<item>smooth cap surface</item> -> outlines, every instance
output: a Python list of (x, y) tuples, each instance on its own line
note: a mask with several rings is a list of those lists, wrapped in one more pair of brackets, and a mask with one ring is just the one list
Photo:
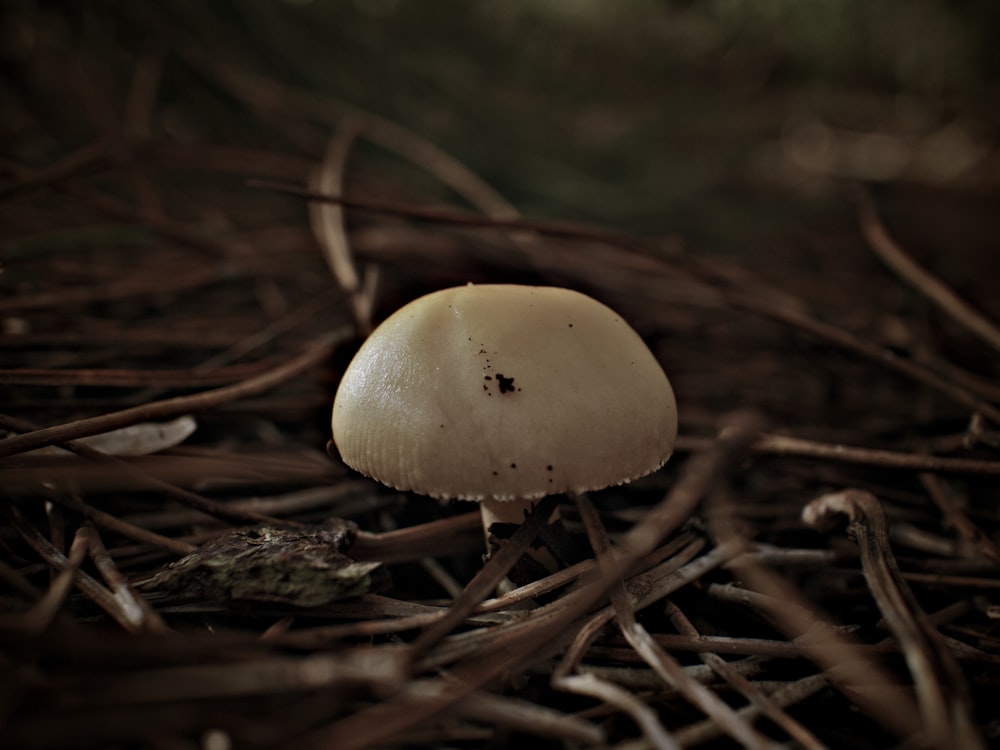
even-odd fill
[(470, 285), (437, 291), (411, 302), (386, 319), (363, 344), (345, 372), (335, 398), (332, 419), (333, 438), (345, 463), (388, 486), (444, 499), (529, 499), (560, 492), (595, 490), (634, 479), (660, 468), (670, 455), (676, 438), (677, 418), (674, 394), (665, 373), (637, 333), (611, 309), (582, 293), (560, 288), (510, 285)]

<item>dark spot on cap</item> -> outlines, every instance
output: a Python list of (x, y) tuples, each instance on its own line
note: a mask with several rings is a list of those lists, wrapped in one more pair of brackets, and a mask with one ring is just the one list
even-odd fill
[(492, 475), (494, 476), (498, 476), (498, 472), (496, 471), (492, 471)]
[(499, 389), (501, 394), (514, 391), (515, 389), (513, 376), (509, 378), (497, 372), (496, 376), (499, 384)]
[(546, 470), (548, 471), (552, 471), (553, 470), (553, 466), (550, 464), (546, 466)]
[(485, 377), (484, 375), (484, 380), (490, 381), (491, 379), (492, 381), (492, 377), (488, 375), (486, 375)]
[(517, 468), (517, 464), (513, 462), (510, 464), (510, 468), (515, 469)]

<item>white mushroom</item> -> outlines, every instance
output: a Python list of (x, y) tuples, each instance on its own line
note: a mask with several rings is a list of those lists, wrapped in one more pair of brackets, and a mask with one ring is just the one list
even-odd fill
[(595, 490), (629, 481), (659, 469), (671, 455), (678, 426), (673, 390), (663, 370), (637, 333), (614, 311), (586, 295), (564, 288), (472, 284), (435, 292), (411, 302), (386, 319), (363, 344), (344, 374), (335, 398), (332, 417), (333, 439), (345, 464), (389, 486), (438, 498), (481, 501), (486, 529), (496, 520), (519, 523), (532, 501), (549, 494)]

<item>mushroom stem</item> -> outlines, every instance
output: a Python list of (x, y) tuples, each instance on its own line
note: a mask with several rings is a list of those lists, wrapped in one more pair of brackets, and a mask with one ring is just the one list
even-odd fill
[(491, 536), (490, 530), (493, 525), (499, 523), (520, 526), (524, 522), (526, 514), (530, 511), (534, 504), (534, 500), (501, 500), (486, 498), (481, 501), (482, 523), (488, 550), (492, 551)]
[[(537, 501), (524, 499), (507, 500), (485, 499), (481, 502), (481, 509), (482, 521), (487, 551), (489, 555), (493, 554), (507, 536), (495, 537), (490, 531), (491, 527), (496, 523), (509, 524), (519, 527), (524, 523), (526, 514), (530, 512)], [(554, 558), (546, 547), (529, 548), (526, 554), (535, 560), (547, 571), (554, 572), (559, 567)], [(557, 506), (548, 520), (559, 519), (559, 510)]]

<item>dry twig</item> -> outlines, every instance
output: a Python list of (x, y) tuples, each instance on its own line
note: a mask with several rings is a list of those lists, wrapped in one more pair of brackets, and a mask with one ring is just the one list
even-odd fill
[[(751, 590), (766, 595), (757, 601), (782, 630), (793, 638), (810, 660), (822, 667), (831, 684), (840, 688), (873, 718), (902, 737), (908, 737), (919, 732), (920, 726), (914, 719), (918, 714), (916, 705), (882, 666), (872, 660), (851, 641), (839, 634), (826, 617), (820, 615), (792, 585), (761, 564), (744, 555), (734, 560), (731, 567)], [(711, 499), (709, 522), (712, 535), (721, 542), (749, 544), (736, 525), (734, 504), (725, 494), (717, 493)]]
[(924, 295), (956, 321), (1000, 352), (1000, 328), (985, 316), (974, 308), (943, 282), (916, 262), (890, 234), (879, 217), (870, 194), (859, 187), (855, 192), (861, 228), (870, 246), (885, 264)]
[(614, 560), (606, 532), (595, 509), (586, 497), (580, 497), (577, 502), (600, 568), (608, 575), (619, 575), (619, 580), (611, 589), (612, 606), (620, 629), (629, 643), (650, 667), (670, 686), (677, 690), (690, 702), (718, 723), (724, 732), (749, 748), (771, 748), (775, 746), (750, 725), (740, 719), (731, 707), (697, 681), (693, 680), (667, 652), (658, 645), (645, 628), (636, 621), (634, 608)]
[[(372, 330), (372, 312), (374, 304), (372, 282), (363, 286), (353, 260), (345, 227), (343, 210), (339, 205), (328, 203), (309, 203), (309, 213), (312, 229), (323, 252), (324, 258), (338, 284), (350, 301), (359, 335), (366, 337)], [(338, 195), (343, 193), (346, 164), (352, 145), (359, 130), (359, 125), (348, 117), (329, 142), (323, 161), (310, 180), (311, 187), (321, 192)], [(365, 273), (367, 278), (374, 279), (374, 269)]]
[[(821, 750), (826, 747), (804, 726), (790, 716), (767, 694), (756, 686), (716, 653), (700, 652), (699, 657), (730, 685), (748, 699), (755, 711), (737, 711), (737, 715), (746, 720), (753, 714), (761, 714), (772, 720), (803, 748), (810, 750)], [(668, 615), (681, 634), (696, 638), (700, 637), (697, 630), (679, 607), (673, 601), (668, 601), (666, 605)], [(820, 680), (820, 684), (825, 684), (825, 680)]]
[(810, 525), (825, 526), (835, 517), (843, 515), (849, 520), (848, 534), (858, 544), (866, 579), (883, 615), (900, 643), (915, 684), (927, 741), (935, 748), (984, 748), (983, 740), (969, 711), (968, 688), (957, 663), (902, 578), (889, 545), (887, 520), (882, 506), (871, 493), (853, 489), (817, 498), (803, 509), (803, 519)]
[(120, 411), (37, 430), (21, 435), (0, 439), (0, 458), (54, 444), (61, 443), (141, 422), (173, 417), (217, 407), (225, 403), (264, 392), (296, 376), (321, 362), (330, 355), (334, 347), (348, 336), (349, 332), (342, 330), (315, 341), (296, 357), (266, 372), (236, 384), (187, 396), (181, 396), (145, 404)]

